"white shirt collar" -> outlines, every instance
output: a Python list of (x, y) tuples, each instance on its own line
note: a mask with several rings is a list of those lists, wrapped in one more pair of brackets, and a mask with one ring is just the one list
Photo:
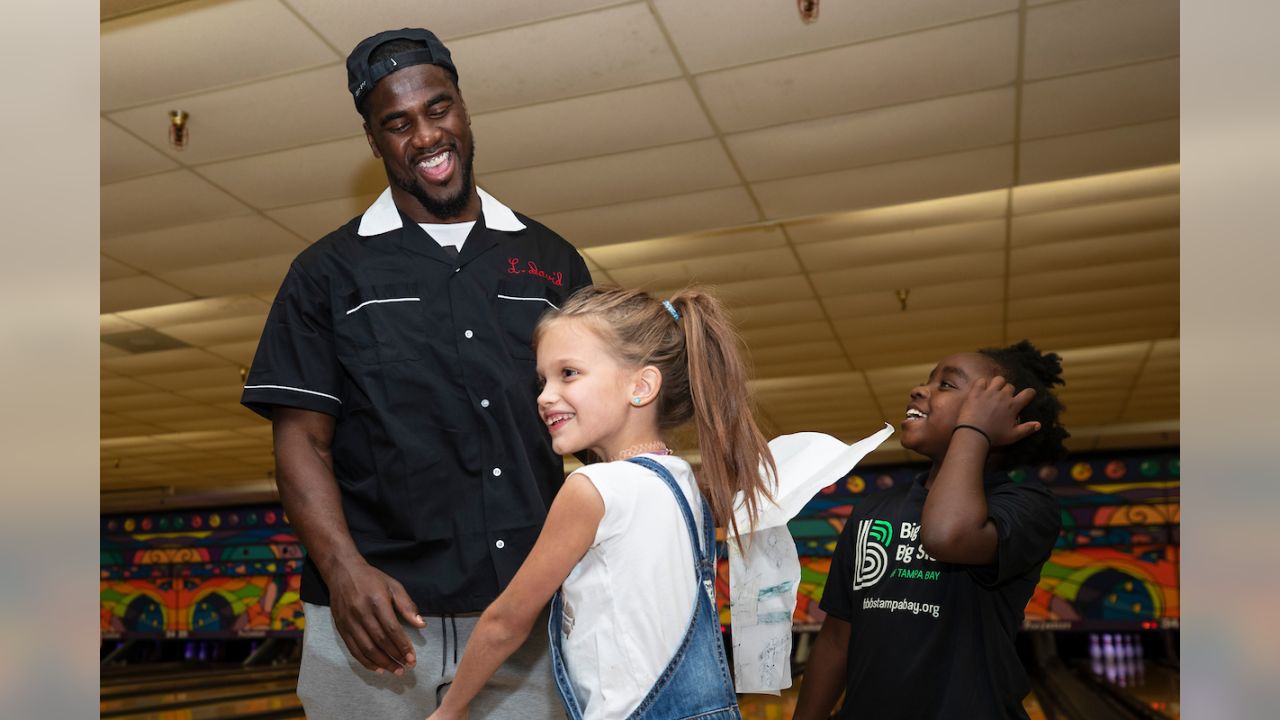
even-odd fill
[[(358, 234), (365, 237), (382, 234), (402, 227), (402, 220), (388, 187), (363, 214), (358, 229)], [(513, 211), (479, 187), (476, 187), (481, 203), (482, 213), (487, 229), (516, 233), (526, 227), (516, 216)]]

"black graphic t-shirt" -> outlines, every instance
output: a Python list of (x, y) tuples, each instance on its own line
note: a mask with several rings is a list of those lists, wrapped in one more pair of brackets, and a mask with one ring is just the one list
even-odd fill
[(988, 475), (984, 483), (989, 515), (999, 534), (997, 562), (982, 567), (938, 562), (925, 552), (919, 540), (921, 514), (927, 494), (923, 474), (907, 486), (870, 498), (856, 507), (838, 541), (820, 607), (828, 614), (851, 623), (846, 700), (838, 718), (925, 719), (1027, 718), (1021, 704), (1030, 687), (1013, 645), (1023, 614), (1060, 529), (1061, 518), (1055, 498), (1035, 479), (1016, 484), (1001, 472)]

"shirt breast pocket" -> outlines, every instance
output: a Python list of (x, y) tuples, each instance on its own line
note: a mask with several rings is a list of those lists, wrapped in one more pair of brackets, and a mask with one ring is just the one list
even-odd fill
[(553, 289), (524, 280), (508, 280), (499, 284), (495, 301), (497, 318), (505, 333), (509, 352), (513, 357), (529, 360), (535, 359), (532, 341), (533, 332), (542, 315), (550, 310), (558, 309), (562, 301), (560, 294)]
[(419, 359), (429, 341), (431, 322), (428, 316), (426, 297), (421, 287), (413, 283), (395, 283), (357, 287), (343, 296), (335, 323), (335, 334), (339, 341), (338, 354), (348, 356), (361, 364), (378, 364)]

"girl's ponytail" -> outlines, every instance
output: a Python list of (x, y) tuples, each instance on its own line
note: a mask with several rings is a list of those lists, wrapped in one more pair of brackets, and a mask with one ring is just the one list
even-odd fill
[(776, 465), (763, 435), (755, 421), (747, 385), (748, 373), (741, 349), (741, 342), (722, 304), (713, 296), (696, 287), (678, 293), (669, 301), (679, 316), (685, 335), (688, 385), (702, 458), (699, 481), (718, 523), (739, 537), (750, 530), (737, 528), (733, 505), (736, 494), (742, 491), (749, 517), (756, 517), (760, 500), (769, 497), (769, 490), (776, 478)]

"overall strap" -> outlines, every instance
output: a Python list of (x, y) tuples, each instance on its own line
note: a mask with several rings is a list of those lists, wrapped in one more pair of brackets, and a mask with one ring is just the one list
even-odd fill
[[(703, 522), (703, 540), (699, 541), (696, 523), (686, 498), (668, 469), (654, 459), (641, 456), (629, 458), (628, 461), (651, 470), (660, 477), (672, 492), (683, 515), (695, 556), (695, 571), (699, 580), (706, 586), (714, 579), (715, 547), (714, 522), (708, 503), (703, 499), (701, 506)], [(713, 589), (708, 588), (709, 594), (714, 593)]]

